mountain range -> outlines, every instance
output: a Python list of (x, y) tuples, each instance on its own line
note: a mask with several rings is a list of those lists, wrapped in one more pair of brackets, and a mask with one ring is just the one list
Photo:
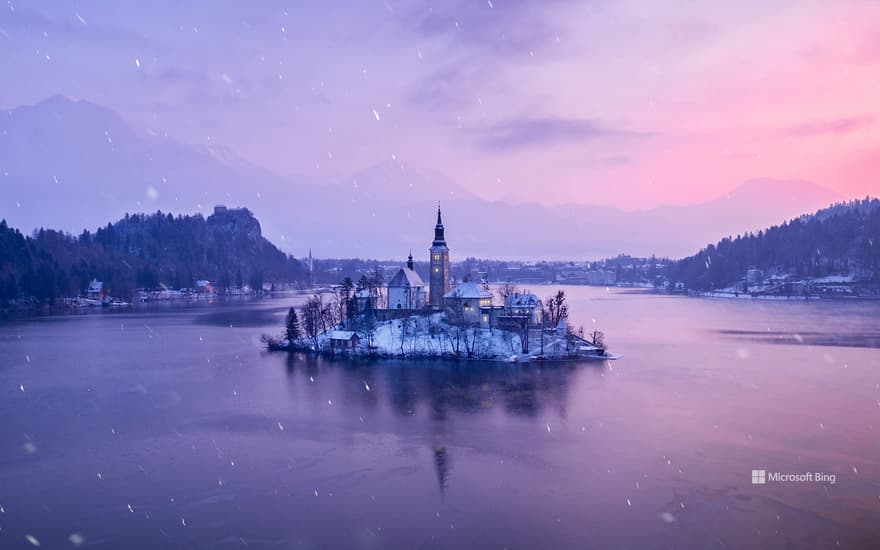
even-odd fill
[(36, 104), (0, 111), (0, 217), (26, 232), (45, 226), (76, 233), (97, 227), (128, 212), (211, 213), (215, 204), (248, 207), (261, 221), (264, 235), (285, 251), (304, 257), (311, 248), (318, 257), (402, 258), (411, 250), (417, 255), (429, 246), (437, 202), (442, 204), (449, 242), (456, 257), (585, 259), (624, 254), (682, 257), (724, 236), (754, 231), (845, 198), (832, 191), (808, 181), (761, 179), (746, 182), (724, 197), (692, 206), (665, 206), (643, 211), (627, 211), (607, 206), (571, 203), (556, 206), (486, 200), (441, 173), (396, 159), (384, 161), (337, 182), (308, 182), (278, 175), (247, 161), (221, 145), (198, 146), (181, 143), (159, 131), (135, 128), (113, 111), (90, 102), (57, 95)]

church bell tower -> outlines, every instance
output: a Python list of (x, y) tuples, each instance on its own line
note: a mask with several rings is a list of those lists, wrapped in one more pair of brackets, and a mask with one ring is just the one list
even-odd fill
[(432, 308), (438, 309), (442, 308), (443, 302), (443, 297), (450, 289), (449, 254), (449, 250), (445, 238), (440, 208), (438, 204), (437, 220), (434, 238), (430, 251), (430, 275), (429, 302)]

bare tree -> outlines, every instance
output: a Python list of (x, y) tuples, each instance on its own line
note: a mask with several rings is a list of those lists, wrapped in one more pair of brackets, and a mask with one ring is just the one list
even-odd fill
[(518, 292), (517, 286), (512, 283), (503, 283), (498, 287), (497, 292), (502, 304), (506, 305), (507, 298), (512, 295)]
[(601, 349), (605, 349), (604, 337), (604, 333), (598, 330), (594, 330), (591, 334), (591, 340), (593, 345)]
[(445, 315), (447, 326), (446, 335), (453, 353), (460, 355), (463, 340), (465, 340), (468, 327), (468, 324), (465, 319), (463, 301), (461, 300), (451, 300), (447, 305)]
[(568, 317), (568, 307), (565, 294), (563, 290), (559, 290), (555, 295), (551, 295), (546, 299), (544, 308), (543, 315), (549, 325), (554, 327), (558, 325), (560, 321), (565, 321)]
[(342, 322), (349, 318), (349, 311), (354, 291), (355, 285), (350, 277), (345, 277), (341, 285), (333, 288), (333, 298), (332, 305), (334, 309), (334, 317), (337, 322)]
[(382, 308), (386, 306), (386, 298), (383, 291), (385, 281), (382, 273), (378, 265), (368, 279), (369, 288), (374, 291), (377, 297), (377, 307)]
[(311, 339), (314, 347), (317, 348), (318, 344), (317, 338), (322, 332), (322, 307), (320, 299), (317, 295), (312, 295), (302, 307), (302, 312), (303, 326), (306, 336)]
[(369, 310), (362, 315), (358, 316), (355, 322), (355, 329), (359, 336), (366, 341), (368, 350), (372, 350), (374, 346), (375, 335), (378, 326), (375, 314), (372, 310)]
[(414, 337), (415, 333), (411, 317), (405, 317), (400, 320), (400, 341), (399, 346), (401, 355), (405, 355), (407, 343)]

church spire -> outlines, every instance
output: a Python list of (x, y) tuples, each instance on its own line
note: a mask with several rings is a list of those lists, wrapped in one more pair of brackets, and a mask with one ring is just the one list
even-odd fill
[(414, 270), (414, 265), (413, 258), (411, 250), (408, 257), (407, 265), (407, 269)]
[(437, 222), (435, 229), (434, 245), (445, 245), (445, 238), (444, 229), (439, 202), (438, 201)]

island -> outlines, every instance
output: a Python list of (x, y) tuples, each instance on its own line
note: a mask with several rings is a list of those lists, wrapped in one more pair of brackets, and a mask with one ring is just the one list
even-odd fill
[(385, 286), (379, 277), (362, 276), (356, 284), (349, 278), (323, 292), (314, 293), (300, 309), (289, 308), (282, 337), (263, 336), (263, 341), (269, 350), (369, 357), (476, 359), (516, 362), (593, 359), (608, 360), (620, 358), (605, 349), (603, 334), (597, 330), (586, 337), (582, 328), (575, 329), (568, 323), (568, 310), (564, 291), (558, 291), (544, 302), (536, 295), (507, 284), (497, 288), (501, 303), (495, 304), (495, 296), (486, 280), (479, 283), (467, 280), (455, 284), (450, 274), (449, 247), (446, 241), (440, 206), (429, 253), (429, 285), (416, 272), (412, 254)]

